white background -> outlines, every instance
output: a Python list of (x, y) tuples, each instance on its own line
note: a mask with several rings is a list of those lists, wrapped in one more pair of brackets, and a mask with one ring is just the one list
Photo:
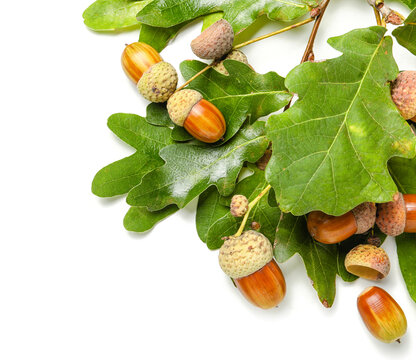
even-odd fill
[[(352, 284), (337, 282), (337, 295), (333, 309), (325, 309), (319, 302), (298, 255), (281, 265), (288, 284), (287, 296), (279, 308), (268, 311), (257, 309), (246, 302), (218, 267), (217, 252), (210, 252), (198, 238), (194, 223), (196, 201), (145, 235), (132, 234), (124, 230), (121, 220), (128, 208), (123, 199), (100, 199), (91, 194), (90, 185), (94, 174), (103, 166), (133, 152), (116, 138), (106, 127), (107, 116), (117, 112), (130, 112), (144, 115), (147, 102), (140, 97), (121, 69), (120, 56), (125, 43), (136, 42), (138, 31), (113, 35), (92, 33), (83, 24), (81, 14), (92, 0), (56, 1), (10, 1), (2, 4), (0, 27), (2, 54), (0, 58), (1, 120), (0, 142), (1, 166), (0, 285), (0, 356), (1, 360), (22, 359), (227, 359), (286, 359), (291, 358), (326, 359), (392, 359), (414, 359), (416, 355), (416, 306), (409, 297), (399, 271), (394, 242), (390, 238), (385, 245), (392, 262), (392, 273), (380, 284), (394, 296), (407, 314), (409, 329), (401, 344), (385, 345), (372, 338), (363, 325), (356, 309), (356, 296), (372, 282), (359, 280)], [(277, 71), (283, 76), (300, 61), (311, 26), (302, 28), (245, 48), (250, 62), (258, 72)], [(318, 35), (315, 51), (317, 59), (338, 56), (325, 42), (329, 36), (342, 34), (354, 28), (374, 25), (374, 15), (364, 0), (332, 1)], [(189, 48), (190, 41), (199, 33), (201, 23), (193, 23), (161, 55), (177, 67), (180, 61), (194, 57)], [(415, 69), (416, 58), (397, 46), (395, 55), (401, 69)], [(253, 31), (252, 36), (272, 31), (281, 25), (274, 23)], [(406, 15), (409, 10), (397, 5)]]

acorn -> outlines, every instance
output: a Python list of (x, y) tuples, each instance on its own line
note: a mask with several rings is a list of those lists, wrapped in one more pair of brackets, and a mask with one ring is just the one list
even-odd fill
[(416, 233), (416, 194), (408, 194), (404, 195), (398, 192), (394, 196), (392, 202), (382, 203), (377, 205), (378, 210), (377, 213), (376, 223), (380, 230), (387, 235), (394, 236), (398, 236), (405, 232), (408, 233)]
[(384, 249), (373, 245), (365, 244), (360, 244), (352, 249), (347, 255), (345, 259), (345, 266), (348, 272), (365, 279), (372, 280), (379, 280), (385, 278), (388, 274), (390, 270), (390, 261), (388, 256)]
[(245, 215), (248, 210), (249, 204), (249, 202), (247, 198), (243, 195), (239, 195), (237, 194), (232, 197), (230, 206), (230, 210), (231, 214), (235, 217), (241, 217)]
[(222, 74), (227, 76), (230, 74), (227, 70), (224, 65), (224, 61), (227, 60), (233, 60), (238, 61), (250, 66), (251, 67), (248, 62), (246, 55), (242, 52), (238, 50), (234, 50), (227, 54), (226, 58), (214, 66), (213, 65), (213, 69)]
[(286, 292), (286, 285), (284, 277), (279, 267), (273, 257), (273, 249), (269, 240), (262, 234), (252, 230), (248, 230), (238, 237), (233, 236), (229, 237), (222, 246), (219, 253), (219, 262), (222, 269), (228, 276), (232, 278), (236, 286), (248, 301), (254, 305), (263, 309), (267, 309), (275, 307), (283, 300)]
[(232, 48), (234, 37), (234, 32), (232, 27), (229, 22), (224, 19), (220, 19), (205, 30), (191, 42), (191, 48), (195, 55), (203, 59), (219, 59), (229, 52)]
[(366, 289), (360, 294), (357, 300), (357, 306), (362, 319), (364, 323), (372, 335), (382, 342), (389, 343), (396, 341), (400, 342), (400, 338), (407, 332), (407, 321), (404, 312), (395, 300), (384, 290), (378, 287), (374, 286)]
[(206, 143), (214, 143), (221, 139), (226, 130), (226, 126), (224, 118), (222, 114), (218, 108), (210, 102), (204, 99), (202, 95), (197, 91), (188, 89), (184, 89), (174, 93), (169, 99), (167, 103), (167, 110), (172, 121), (178, 126), (182, 126), (195, 138)]
[(159, 103), (167, 101), (174, 92), (175, 92), (178, 80), (178, 76), (174, 67), (166, 62), (162, 61), (151, 66), (142, 76), (137, 85), (139, 91), (148, 101)]
[(142, 42), (135, 42), (126, 46), (122, 54), (122, 66), (125, 72), (130, 79), (136, 84), (138, 83), (144, 73), (153, 65), (163, 61), (160, 55), (154, 48), (147, 44)]
[(314, 211), (309, 214), (307, 220), (307, 227), (309, 232), (314, 239), (325, 244), (332, 244), (340, 242), (347, 239), (355, 234), (362, 234), (366, 232), (374, 226), (376, 215), (376, 207), (374, 203), (368, 202), (364, 202), (345, 214), (340, 216), (336, 216), (328, 215), (320, 211)]
[(391, 92), (392, 98), (402, 116), (407, 120), (411, 119), (416, 118), (416, 71), (402, 71), (398, 76), (396, 80), (392, 83)]

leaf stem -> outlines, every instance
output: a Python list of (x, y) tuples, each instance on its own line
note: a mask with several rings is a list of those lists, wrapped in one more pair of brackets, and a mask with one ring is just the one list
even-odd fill
[(275, 31), (256, 38), (247, 41), (239, 44), (233, 47), (233, 51), (261, 40), (283, 33), (296, 28), (302, 26), (311, 22), (315, 19), (311, 17), (307, 19), (287, 27)]
[(249, 204), (248, 209), (246, 213), (238, 230), (233, 236), (237, 237), (241, 235), (244, 229), (248, 219), (249, 215), (251, 211), (254, 207), (261, 199), (264, 195), (268, 193), (268, 192), (271, 188), (271, 185), (268, 185), (267, 187), (263, 189), (259, 195), (252, 201)]
[(382, 24), (382, 20), (379, 12), (374, 6), (373, 8), (375, 15), (378, 27), (379, 26), (383, 26)]
[(212, 62), (214, 63), (208, 65), (196, 74), (189, 79), (183, 84), (179, 87), (177, 88), (175, 92), (177, 92), (181, 90), (186, 86), (190, 84), (191, 82), (204, 73), (216, 64), (216, 62)]

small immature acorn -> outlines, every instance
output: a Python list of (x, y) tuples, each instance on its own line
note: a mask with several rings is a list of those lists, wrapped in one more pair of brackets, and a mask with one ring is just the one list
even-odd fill
[(197, 57), (204, 59), (219, 59), (226, 54), (232, 49), (234, 38), (234, 32), (232, 27), (229, 22), (224, 19), (220, 19), (205, 30), (196, 38), (191, 43), (192, 50)]
[(400, 342), (400, 338), (407, 332), (407, 321), (404, 312), (395, 300), (384, 290), (378, 287), (374, 286), (366, 289), (360, 294), (357, 300), (357, 307), (364, 323), (372, 335), (382, 342), (389, 343), (396, 341)]
[(206, 143), (214, 143), (221, 139), (226, 130), (226, 126), (224, 118), (222, 114), (218, 108), (210, 102), (204, 99), (202, 95), (197, 91), (189, 89), (185, 89), (176, 92), (170, 97), (167, 103), (167, 110), (172, 121), (178, 126), (182, 126), (195, 138)]
[(147, 44), (142, 42), (135, 42), (126, 46), (122, 54), (122, 66), (125, 72), (130, 79), (131, 79), (136, 85), (144, 73), (153, 65), (163, 61), (160, 55), (154, 48)]
[(376, 215), (376, 207), (374, 203), (368, 202), (364, 202), (345, 214), (340, 216), (336, 216), (328, 215), (320, 211), (314, 211), (308, 214), (307, 223), (308, 231), (315, 240), (325, 244), (332, 244), (340, 242), (347, 239), (355, 234), (360, 234), (364, 233), (374, 226)]
[(387, 235), (394, 236), (400, 235), (404, 232), (409, 233), (416, 233), (416, 194), (408, 194), (404, 195), (398, 192), (394, 196), (392, 202), (382, 203), (377, 205), (378, 209), (377, 214), (376, 223), (380, 230)]
[(403, 117), (407, 120), (412, 119), (416, 117), (416, 71), (404, 71), (399, 74), (397, 78), (392, 84), (391, 92), (392, 98), (398, 109)]
[(284, 298), (286, 291), (286, 285), (284, 277), (279, 267), (273, 258), (273, 249), (269, 240), (263, 234), (250, 230), (237, 237), (233, 236), (228, 238), (224, 243), (220, 250), (219, 257), (219, 262), (222, 269), (228, 276), (232, 278), (236, 286), (246, 298), (249, 301), (256, 306), (265, 309), (276, 307)]
[(345, 266), (348, 272), (365, 279), (372, 280), (380, 280), (387, 276), (390, 270), (390, 261), (388, 255), (382, 248), (367, 244), (361, 244), (352, 249), (347, 255), (345, 259)]
[(257, 168), (261, 170), (265, 170), (270, 160), (272, 155), (272, 151), (271, 149), (267, 149), (264, 154), (256, 163)]
[(150, 67), (142, 76), (137, 85), (138, 90), (143, 96), (143, 97), (152, 102), (159, 103), (167, 101), (174, 92), (175, 92), (178, 80), (178, 76), (174, 67), (166, 62), (162, 61)]
[(243, 195), (239, 195), (237, 194), (232, 197), (230, 206), (230, 210), (231, 214), (235, 217), (241, 217), (245, 215), (248, 210), (249, 202), (247, 198)]
[(229, 72), (227, 70), (224, 65), (224, 61), (227, 60), (235, 60), (243, 63), (250, 66), (251, 67), (248, 62), (246, 55), (242, 52), (238, 50), (234, 50), (227, 54), (226, 58), (214, 66), (213, 65), (213, 69), (222, 74), (228, 76)]

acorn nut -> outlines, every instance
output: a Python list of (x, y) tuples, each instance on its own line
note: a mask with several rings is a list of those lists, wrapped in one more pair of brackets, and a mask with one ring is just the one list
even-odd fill
[(322, 243), (329, 244), (337, 243), (347, 239), (355, 234), (360, 234), (364, 233), (373, 227), (376, 219), (376, 207), (374, 203), (368, 202), (364, 202), (345, 214), (340, 216), (336, 216), (328, 215), (320, 211), (314, 211), (308, 214), (307, 223), (308, 231), (314, 239)]
[(235, 217), (241, 217), (245, 215), (248, 210), (249, 202), (247, 198), (243, 195), (234, 195), (231, 200), (230, 209), (231, 214)]
[(404, 312), (395, 300), (384, 290), (378, 287), (374, 286), (366, 289), (360, 294), (357, 300), (357, 306), (362, 319), (364, 323), (372, 335), (382, 342), (389, 343), (396, 341), (400, 342), (400, 338), (407, 332), (407, 321)]
[(148, 101), (159, 103), (167, 101), (174, 92), (175, 92), (178, 80), (178, 76), (174, 67), (166, 62), (162, 61), (150, 67), (142, 76), (137, 85), (139, 91)]
[(242, 52), (238, 50), (234, 50), (227, 54), (226, 58), (214, 66), (213, 65), (213, 69), (222, 74), (227, 76), (230, 74), (227, 70), (224, 65), (224, 61), (227, 60), (233, 60), (238, 61), (250, 66), (251, 67), (248, 62), (246, 55)]
[(348, 272), (365, 279), (372, 280), (380, 280), (387, 276), (390, 270), (390, 261), (388, 255), (382, 248), (367, 244), (362, 244), (353, 248), (347, 255), (345, 259), (345, 266)]
[(195, 55), (203, 59), (218, 59), (228, 53), (232, 48), (234, 37), (233, 29), (229, 22), (224, 19), (220, 19), (205, 30), (191, 42), (191, 48)]
[(221, 139), (226, 130), (226, 126), (224, 118), (222, 114), (218, 108), (210, 102), (204, 99), (202, 95), (197, 91), (189, 89), (185, 89), (176, 92), (170, 97), (167, 103), (167, 110), (172, 121), (178, 126), (182, 126), (194, 137), (202, 142), (213, 143)]
[(416, 119), (416, 71), (404, 71), (399, 74), (397, 78), (392, 84), (391, 92), (392, 98), (398, 109), (403, 117), (407, 120), (412, 119)]
[(279, 267), (273, 258), (273, 249), (269, 240), (262, 234), (252, 230), (244, 232), (241, 236), (231, 236), (225, 241), (220, 250), (219, 255), (219, 262), (222, 269), (227, 275), (233, 279), (235, 284), (248, 301), (261, 308), (266, 309), (276, 307), (284, 298), (286, 291), (286, 285), (284, 277)]
[(404, 195), (398, 192), (394, 196), (392, 202), (382, 203), (377, 205), (378, 210), (377, 213), (376, 223), (380, 230), (387, 235), (394, 236), (398, 236), (404, 232), (411, 233), (416, 233), (416, 194), (408, 194)]
[(138, 83), (144, 73), (153, 65), (163, 61), (160, 55), (154, 48), (147, 44), (142, 42), (135, 42), (126, 46), (122, 54), (122, 66), (125, 72), (130, 79), (136, 84)]

